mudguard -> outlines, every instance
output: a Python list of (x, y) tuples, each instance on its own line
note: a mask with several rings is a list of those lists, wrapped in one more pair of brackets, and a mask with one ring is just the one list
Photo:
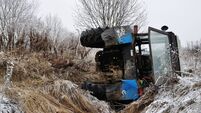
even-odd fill
[(138, 89), (138, 85), (136, 80), (122, 80), (122, 84), (121, 88), (122, 96), (121, 100), (137, 100), (139, 98)]

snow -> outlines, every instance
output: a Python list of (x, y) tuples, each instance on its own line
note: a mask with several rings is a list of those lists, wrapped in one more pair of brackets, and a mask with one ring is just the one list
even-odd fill
[(179, 80), (178, 83), (168, 87), (162, 86), (159, 88), (159, 92), (155, 97), (154, 102), (153, 102), (143, 111), (146, 113), (187, 113), (201, 113), (201, 78), (198, 76), (190, 76), (188, 77), (178, 77)]
[(2, 95), (4, 94), (0, 94), (0, 113), (25, 113), (21, 111), (17, 104), (9, 100), (9, 99), (4, 96)]

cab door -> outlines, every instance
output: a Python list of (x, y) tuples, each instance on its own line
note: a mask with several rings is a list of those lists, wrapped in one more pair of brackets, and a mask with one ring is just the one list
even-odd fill
[[(178, 65), (179, 60), (178, 58), (176, 62), (174, 61), (173, 60), (173, 56), (172, 51), (174, 48), (178, 48), (176, 44), (175, 46), (172, 42), (173, 37), (172, 37), (169, 32), (165, 32), (151, 27), (149, 27), (149, 37), (148, 35), (149, 40), (150, 44), (149, 42), (151, 56), (152, 62), (152, 67), (153, 77), (155, 81), (156, 82), (160, 76), (165, 76), (172, 75), (174, 70), (175, 70), (175, 67), (179, 66), (179, 69), (176, 70), (180, 70), (180, 65)], [(176, 38), (176, 36), (174, 35), (175, 37), (173, 38)], [(176, 65), (174, 64), (175, 62), (176, 64)]]

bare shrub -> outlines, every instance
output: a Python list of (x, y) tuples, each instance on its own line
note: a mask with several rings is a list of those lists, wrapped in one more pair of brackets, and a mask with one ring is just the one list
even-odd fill
[(200, 74), (201, 66), (201, 41), (192, 41), (186, 44), (188, 45), (182, 50), (181, 61), (182, 59), (184, 69), (190, 73)]
[(1, 51), (4, 51), (11, 50), (16, 47), (16, 43), (17, 41), (23, 39), (19, 36), (22, 34), (23, 34), (26, 29), (30, 27), (29, 26), (34, 15), (35, 10), (36, 8), (36, 4), (31, 0), (1, 0), (0, 3), (0, 36), (1, 40), (0, 43), (0, 47)]

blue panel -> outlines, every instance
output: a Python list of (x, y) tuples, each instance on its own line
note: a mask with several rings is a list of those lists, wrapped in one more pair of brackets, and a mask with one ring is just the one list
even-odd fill
[(138, 89), (138, 85), (136, 80), (122, 80), (122, 85), (121, 89), (122, 93), (122, 100), (135, 100), (139, 98)]
[(117, 38), (118, 43), (121, 44), (125, 44), (132, 43), (133, 42), (132, 35), (131, 33), (127, 33), (121, 37)]

